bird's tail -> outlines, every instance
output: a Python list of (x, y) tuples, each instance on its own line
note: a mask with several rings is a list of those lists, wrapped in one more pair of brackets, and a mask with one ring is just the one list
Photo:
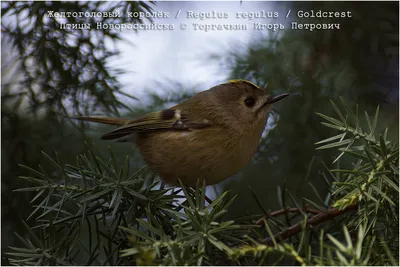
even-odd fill
[(126, 124), (130, 121), (129, 119), (119, 118), (102, 117), (98, 116), (80, 116), (78, 117), (73, 117), (73, 119), (75, 119), (85, 121), (95, 122), (105, 124), (113, 125), (122, 126)]

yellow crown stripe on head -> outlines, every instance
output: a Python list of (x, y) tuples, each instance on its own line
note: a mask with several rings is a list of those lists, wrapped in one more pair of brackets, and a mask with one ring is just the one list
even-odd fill
[(260, 87), (255, 84), (251, 82), (246, 80), (236, 79), (234, 80), (229, 80), (228, 83), (245, 83), (254, 87), (258, 89), (260, 89), (258, 88)]

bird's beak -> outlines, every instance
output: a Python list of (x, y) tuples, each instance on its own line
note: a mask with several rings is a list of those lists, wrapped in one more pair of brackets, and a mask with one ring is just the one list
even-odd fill
[(265, 104), (266, 105), (272, 104), (279, 101), (284, 98), (285, 98), (290, 95), (289, 93), (285, 93), (283, 94), (272, 96), (268, 96), (267, 100)]

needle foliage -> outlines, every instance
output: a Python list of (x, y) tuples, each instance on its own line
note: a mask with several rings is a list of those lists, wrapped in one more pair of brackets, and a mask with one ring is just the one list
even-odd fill
[(34, 207), (25, 224), (28, 235), (24, 237), (17, 234), (22, 246), (11, 248), (12, 252), (7, 253), (8, 262), (17, 265), (199, 265), (250, 265), (269, 264), (332, 265), (398, 265), (399, 179), (399, 154), (398, 143), (387, 139), (386, 131), (376, 132), (379, 110), (371, 118), (368, 113), (362, 114), (368, 125), (367, 130), (360, 126), (359, 110), (352, 111), (343, 100), (341, 109), (332, 102), (337, 114), (336, 118), (320, 114), (326, 127), (334, 128), (338, 134), (317, 142), (316, 149), (334, 149), (338, 155), (335, 161), (340, 161), (342, 157), (352, 157), (352, 167), (327, 170), (320, 176), (326, 183), (329, 193), (324, 196), (318, 196), (321, 201), (316, 202), (306, 199), (301, 203), (296, 202), (288, 191), (281, 191), (282, 210), (233, 220), (226, 219), (226, 212), (234, 207), (235, 197), (226, 191), (211, 201), (206, 195), (205, 186), (199, 184), (195, 189), (184, 187), (166, 187), (158, 182), (146, 167), (136, 170), (130, 170), (128, 158), (123, 162), (117, 162), (111, 150), (109, 155), (104, 157), (91, 150), (88, 155), (79, 155), (74, 165), (64, 165), (57, 155), (42, 155), (55, 167), (51, 170), (28, 168), (32, 175), (20, 177), (33, 185), (15, 191), (34, 191), (35, 195), (32, 200)]

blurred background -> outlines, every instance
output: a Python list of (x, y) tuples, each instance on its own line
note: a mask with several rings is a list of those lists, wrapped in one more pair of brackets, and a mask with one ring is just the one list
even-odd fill
[[(332, 151), (315, 151), (314, 143), (336, 133), (322, 126), (316, 112), (335, 116), (329, 100), (340, 102), (340, 96), (353, 108), (358, 104), (360, 116), (366, 111), (372, 115), (380, 105), (380, 128), (389, 127), (389, 138), (398, 140), (399, 104), (399, 69), (398, 64), (399, 2), (251, 2), (243, 1), (219, 2), (51, 2), (2, 2), (1, 75), (2, 96), (1, 101), (2, 152), (1, 165), (2, 250), (18, 242), (12, 232), (24, 232), (21, 220), (25, 220), (31, 211), (31, 193), (13, 193), (14, 189), (26, 187), (25, 181), (17, 178), (28, 173), (18, 165), (25, 165), (35, 169), (48, 166), (41, 151), (53, 156), (57, 153), (63, 164), (75, 164), (78, 155), (87, 151), (88, 146), (95, 146), (105, 156), (109, 146), (121, 161), (129, 154), (133, 171), (143, 165), (142, 159), (133, 144), (99, 141), (100, 134), (113, 128), (71, 121), (69, 117), (81, 114), (136, 117), (144, 113), (173, 105), (184, 100), (198, 92), (231, 79), (246, 79), (263, 86), (268, 83), (269, 90), (274, 94), (285, 92), (297, 93), (277, 104), (271, 116), (259, 149), (252, 163), (232, 178), (208, 189), (211, 198), (228, 188), (239, 195), (228, 216), (234, 218), (263, 212), (253, 198), (255, 194), (265, 210), (279, 209), (278, 188), (289, 191), (295, 199), (316, 199), (315, 190), (323, 196), (328, 190), (321, 176), (325, 164), (330, 168), (336, 156)], [(97, 28), (98, 23), (110, 24), (141, 23), (174, 24), (174, 30), (122, 30)], [(122, 13), (122, 17), (48, 17), (48, 11), (63, 12), (98, 11)], [(300, 10), (351, 12), (351, 18), (299, 18), (295, 15)], [(340, 29), (307, 31), (290, 29), (291, 22), (306, 23), (340, 23)], [(248, 30), (208, 31), (194, 30), (193, 24), (248, 24)], [(202, 12), (229, 12), (227, 19), (187, 19), (187, 11)], [(126, 12), (169, 11), (169, 18), (140, 19), (126, 16)], [(253, 12), (258, 15), (262, 11), (279, 13), (277, 18), (236, 19), (236, 12)], [(253, 30), (253, 23), (280, 23), (286, 27), (282, 30)], [(63, 24), (90, 24), (90, 29), (82, 30), (62, 27)], [(186, 31), (179, 28), (182, 23), (188, 24)], [(349, 164), (344, 157), (338, 164)]]

